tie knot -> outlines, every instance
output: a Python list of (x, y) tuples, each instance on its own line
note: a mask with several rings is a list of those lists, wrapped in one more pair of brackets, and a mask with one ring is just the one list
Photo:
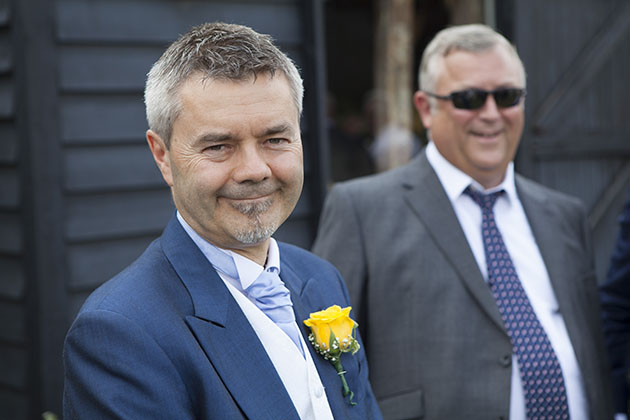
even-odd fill
[(491, 211), (498, 197), (505, 193), (505, 190), (500, 190), (489, 194), (485, 194), (469, 186), (464, 190), (464, 194), (470, 196), (473, 200), (478, 205), (483, 209)]

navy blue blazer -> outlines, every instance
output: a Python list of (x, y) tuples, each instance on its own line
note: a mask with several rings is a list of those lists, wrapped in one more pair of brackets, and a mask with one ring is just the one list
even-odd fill
[[(173, 216), (163, 233), (132, 265), (97, 289), (87, 300), (67, 334), (64, 352), (65, 373), (64, 419), (97, 419), (114, 418), (137, 419), (282, 419), (299, 420), (298, 415), (276, 371), (252, 328), (227, 288), (205, 257)], [(280, 242), (281, 277), (290, 291), (298, 324), (305, 338), (309, 334), (302, 322), (309, 314), (335, 304), (346, 307), (350, 304), (347, 291), (337, 269), (309, 252)], [(368, 381), (367, 361), (363, 349), (353, 356), (348, 353), (341, 356), (347, 379), (357, 405), (353, 406), (343, 397), (340, 379), (332, 365), (314, 352), (308, 345), (325, 389), (335, 419), (382, 419)]]
[(601, 298), (604, 332), (610, 356), (615, 408), (617, 412), (629, 413), (630, 391), (629, 379), (630, 371), (630, 195), (619, 221), (620, 225), (620, 230), (606, 281), (601, 285)]

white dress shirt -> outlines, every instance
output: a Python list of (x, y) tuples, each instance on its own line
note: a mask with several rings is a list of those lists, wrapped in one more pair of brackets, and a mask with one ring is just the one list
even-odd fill
[[(513, 163), (509, 164), (503, 182), (496, 187), (486, 190), (469, 176), (454, 166), (440, 154), (433, 142), (429, 142), (426, 149), (427, 159), (435, 171), (452, 205), (482, 274), (487, 282), (487, 269), (481, 231), (481, 208), (463, 191), (470, 185), (482, 192), (489, 193), (503, 189), (505, 193), (498, 198), (494, 207), (495, 219), (523, 287), (542, 326), (547, 334), (561, 366), (566, 386), (570, 418), (574, 420), (588, 420), (588, 407), (581, 374), (574, 351), (551, 284), (548, 273), (515, 188)], [(510, 420), (526, 420), (523, 389), (516, 355), (513, 353), (510, 408)]]
[[(206, 257), (212, 263), (211, 253), (207, 252), (210, 246), (233, 257), (239, 278), (233, 278), (219, 271), (216, 271), (224, 282), (251, 325), (275, 368), (289, 395), (299, 415), (301, 420), (334, 420), (323, 385), (306, 344), (301, 334), (299, 334), (304, 356), (299, 350), (289, 336), (258, 308), (250, 297), (244, 292), (265, 268), (254, 262), (232, 251), (219, 248), (209, 243), (195, 232), (177, 212), (178, 220), (184, 229)], [(275, 240), (271, 237), (267, 260), (267, 267), (275, 267), (280, 268), (280, 256), (279, 249)], [(269, 392), (269, 390), (255, 390), (255, 392)], [(294, 321), (294, 327), (299, 330)]]

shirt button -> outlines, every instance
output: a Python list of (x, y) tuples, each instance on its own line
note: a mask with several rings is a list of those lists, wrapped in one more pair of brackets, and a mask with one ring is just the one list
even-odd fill
[(323, 387), (321, 386), (315, 386), (314, 393), (315, 397), (319, 399), (320, 398), (323, 396)]
[(505, 354), (500, 358), (499, 362), (503, 367), (507, 367), (511, 366), (512, 358), (510, 354)]

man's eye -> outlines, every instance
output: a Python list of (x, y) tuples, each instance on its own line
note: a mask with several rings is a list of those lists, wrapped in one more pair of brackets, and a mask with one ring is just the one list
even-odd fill
[(207, 151), (218, 152), (223, 150), (227, 147), (226, 146), (225, 144), (216, 144), (218, 145), (213, 145), (206, 148)]
[(268, 139), (268, 142), (272, 144), (281, 144), (286, 142), (289, 140), (282, 138), (272, 138)]

